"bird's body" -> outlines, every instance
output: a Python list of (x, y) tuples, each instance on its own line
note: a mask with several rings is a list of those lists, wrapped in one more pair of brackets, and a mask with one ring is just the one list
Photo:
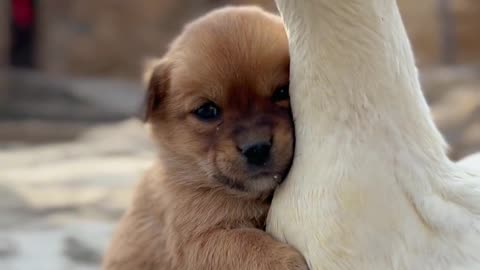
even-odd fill
[(290, 175), (275, 194), (268, 219), (267, 230), (280, 239), (292, 245), (304, 254), (312, 270), (386, 270), (390, 269), (429, 270), (467, 270), (480, 269), (480, 168), (467, 168), (448, 160), (444, 140), (435, 126), (421, 90), (411, 48), (395, 0), (306, 0), (302, 1), (276, 0), (289, 36), (291, 59), (291, 99), (296, 131), (296, 153)]
[(476, 153), (466, 157), (459, 161), (459, 164), (472, 168), (480, 168), (480, 153)]

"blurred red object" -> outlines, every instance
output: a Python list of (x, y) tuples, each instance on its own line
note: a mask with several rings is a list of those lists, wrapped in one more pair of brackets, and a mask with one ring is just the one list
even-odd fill
[(12, 0), (12, 5), (11, 7), (13, 22), (17, 27), (26, 28), (30, 27), (33, 23), (34, 18), (32, 17), (34, 16), (33, 11), (33, 4), (31, 0)]

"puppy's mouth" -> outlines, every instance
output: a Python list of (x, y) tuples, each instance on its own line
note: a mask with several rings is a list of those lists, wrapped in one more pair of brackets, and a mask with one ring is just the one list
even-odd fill
[(245, 184), (240, 181), (226, 176), (222, 174), (215, 174), (214, 177), (216, 180), (222, 184), (227, 186), (232, 189), (237, 191), (246, 192), (248, 191), (246, 186), (245, 185)]
[(255, 173), (257, 174), (252, 175), (251, 179), (255, 180), (258, 179), (271, 178), (271, 179), (279, 184), (283, 181), (284, 177), (283, 174), (279, 173), (264, 171), (266, 172)]
[(283, 180), (285, 176), (281, 173), (270, 172), (264, 171), (266, 172), (261, 172), (248, 176), (244, 179), (239, 179), (232, 177), (230, 177), (222, 173), (218, 173), (214, 175), (215, 179), (222, 184), (227, 186), (233, 190), (243, 192), (262, 191), (272, 190), (278, 186)]

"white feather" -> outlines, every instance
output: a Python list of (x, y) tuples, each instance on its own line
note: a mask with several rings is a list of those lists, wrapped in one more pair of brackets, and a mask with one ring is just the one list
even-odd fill
[(474, 168), (480, 168), (480, 153), (476, 153), (466, 157), (459, 161), (459, 165), (460, 164), (467, 167)]
[(427, 270), (465, 270), (480, 269), (480, 167), (475, 171), (450, 161), (446, 155), (446, 144), (432, 120), (429, 109), (422, 94), (411, 48), (395, 0), (276, 0), (289, 36), (291, 59), (291, 99), (296, 131), (296, 152), (292, 169), (284, 184), (276, 190), (268, 220), (267, 230), (279, 239), (292, 245), (304, 254), (312, 270), (386, 270), (390, 269)]

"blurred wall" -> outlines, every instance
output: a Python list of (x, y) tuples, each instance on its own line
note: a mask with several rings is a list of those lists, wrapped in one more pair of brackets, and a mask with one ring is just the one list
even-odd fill
[[(169, 41), (178, 33), (184, 23), (215, 7), (230, 4), (240, 4), (253, 3), (265, 6), (271, 10), (275, 10), (273, 0), (116, 0), (40, 0), (38, 4), (39, 27), (37, 64), (43, 71), (86, 76), (102, 76), (128, 78), (139, 78), (142, 60), (150, 56), (160, 56), (165, 50)], [(438, 0), (398, 0), (410, 36), (415, 50), (418, 62), (422, 66), (442, 64), (442, 47), (441, 43), (443, 30), (438, 10)], [(450, 0), (455, 21), (455, 41), (457, 45), (456, 63), (467, 63), (480, 62), (480, 4), (480, 0)], [(6, 1), (0, 1), (0, 63), (6, 62), (6, 34), (8, 25), (6, 21)]]
[[(141, 67), (142, 60), (150, 56), (161, 56), (165, 50), (169, 41), (178, 33), (185, 22), (217, 6), (224, 5), (233, 1), (205, 0), (104, 0), (100, 1), (90, 0), (48, 0), (39, 2), (40, 29), (40, 51), (38, 60), (41, 68), (51, 72), (64, 72), (82, 75), (127, 77), (138, 77)], [(241, 3), (254, 1), (235, 1)], [(256, 1), (261, 2), (274, 2), (272, 1)]]
[(480, 0), (456, 0), (453, 7), (456, 21), (457, 21), (456, 37), (458, 44), (458, 62), (480, 62)]
[[(398, 0), (399, 4), (405, 24), (415, 50), (418, 63), (423, 66), (430, 65), (442, 64), (443, 51), (442, 50), (442, 40), (445, 30), (442, 26), (444, 18), (441, 18), (439, 12), (439, 4), (440, 0)], [(453, 41), (456, 46), (455, 55), (455, 63), (480, 63), (480, 0), (449, 0), (450, 10), (452, 15), (454, 30)]]
[(0, 1), (0, 68), (5, 66), (8, 62), (8, 50), (9, 34), (8, 36), (9, 30), (9, 25), (8, 18), (9, 20), (8, 11), (9, 11), (8, 6), (8, 2), (6, 1)]
[(441, 30), (437, 8), (438, 0), (398, 0), (399, 5), (403, 19), (416, 54), (418, 64), (423, 65), (438, 64), (441, 59), (441, 46), (440, 44), (441, 38), (440, 34)]

